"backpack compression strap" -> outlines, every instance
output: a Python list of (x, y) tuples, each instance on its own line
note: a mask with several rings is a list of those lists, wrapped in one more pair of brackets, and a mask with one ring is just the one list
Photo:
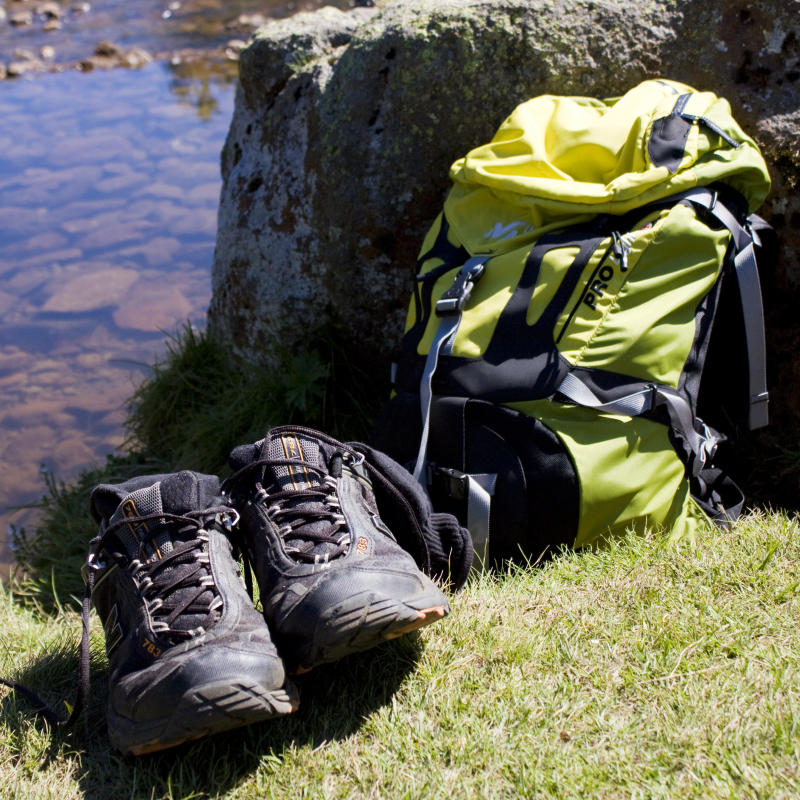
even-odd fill
[(703, 207), (730, 231), (737, 252), (734, 262), (742, 306), (747, 346), (750, 397), (749, 426), (751, 430), (766, 426), (768, 422), (768, 395), (766, 383), (766, 352), (762, 297), (755, 253), (755, 247), (761, 244), (757, 234), (752, 229), (748, 220), (744, 229), (722, 202), (717, 202), (717, 195), (706, 188), (688, 191), (684, 196), (684, 200)]
[(719, 439), (713, 430), (700, 421), (703, 427), (703, 435), (695, 431), (694, 422), (695, 417), (687, 400), (675, 391), (651, 384), (645, 388), (618, 399), (605, 402), (597, 397), (591, 389), (573, 373), (568, 373), (559, 387), (557, 391), (576, 404), (593, 408), (598, 411), (627, 416), (636, 416), (650, 411), (661, 405), (666, 405), (669, 413), (672, 425), (687, 441), (693, 454), (691, 469), (693, 477), (697, 477), (704, 468), (710, 465), (716, 450)]
[[(768, 396), (766, 384), (766, 355), (762, 300), (755, 251), (760, 241), (748, 222), (744, 229), (723, 203), (718, 201), (716, 192), (701, 188), (688, 191), (672, 197), (672, 201), (701, 206), (730, 231), (736, 252), (734, 263), (742, 306), (746, 337), (749, 375), (749, 428), (754, 429), (768, 425)], [(688, 402), (674, 390), (649, 384), (626, 396), (613, 399), (604, 398), (584, 383), (575, 371), (570, 371), (559, 386), (558, 392), (577, 404), (614, 414), (636, 416), (652, 410), (657, 406), (666, 404), (673, 427), (685, 438), (693, 453), (692, 472), (695, 477), (709, 464), (716, 449), (717, 439), (713, 431), (702, 423), (704, 433), (699, 435), (694, 426), (694, 415)]]
[[(432, 399), (432, 380), (437, 366), (440, 353), (447, 355), (451, 353), (463, 310), (471, 294), (473, 286), (483, 276), (489, 255), (469, 258), (458, 273), (452, 286), (442, 296), (436, 305), (435, 312), (441, 320), (427, 357), (420, 385), (420, 397), (423, 426), (420, 446), (413, 474), (427, 496), (430, 477), (427, 461), (427, 449), (429, 437)], [(476, 557), (476, 566), (482, 566), (488, 563), (488, 548), (491, 501), (497, 476), (493, 474), (459, 474), (459, 478), (465, 482), (468, 499), (468, 525)]]
[(438, 362), (440, 351), (449, 356), (460, 323), (463, 309), (471, 294), (474, 284), (484, 275), (486, 261), (491, 257), (487, 255), (469, 258), (457, 274), (453, 286), (444, 293), (436, 305), (436, 313), (441, 320), (427, 357), (420, 386), (420, 396), (423, 425), (423, 431), (413, 475), (427, 493), (427, 472), (426, 468), (432, 396), (432, 381)]

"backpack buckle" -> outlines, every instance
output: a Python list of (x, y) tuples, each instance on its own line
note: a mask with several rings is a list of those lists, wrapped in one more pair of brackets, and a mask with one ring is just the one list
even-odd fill
[(444, 490), (449, 498), (457, 500), (462, 500), (469, 496), (469, 476), (459, 470), (431, 465), (430, 484), (436, 484)]
[(450, 316), (461, 312), (469, 299), (474, 285), (483, 275), (485, 271), (485, 264), (489, 257), (482, 256), (469, 259), (457, 274), (453, 284), (442, 296), (436, 304), (436, 313), (438, 317)]

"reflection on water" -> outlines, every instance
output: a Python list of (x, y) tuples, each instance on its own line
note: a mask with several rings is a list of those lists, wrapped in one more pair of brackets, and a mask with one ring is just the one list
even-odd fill
[[(85, 74), (67, 72), (38, 79), (0, 82), (0, 476), (0, 507), (7, 508), (42, 496), (41, 463), (66, 480), (80, 467), (113, 451), (122, 442), (121, 405), (131, 393), (133, 362), (149, 363), (163, 348), (164, 334), (188, 319), (202, 323), (210, 296), (210, 277), (220, 185), (219, 156), (233, 108), (232, 76), (228, 65), (182, 64), (175, 73), (162, 63), (136, 71), (118, 70)], [(11, 518), (7, 513), (0, 521), (2, 538)], [(7, 548), (0, 561), (9, 560)]]

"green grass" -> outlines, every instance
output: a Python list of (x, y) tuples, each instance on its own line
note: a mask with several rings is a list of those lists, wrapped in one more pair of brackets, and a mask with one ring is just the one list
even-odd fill
[[(74, 731), (65, 735), (32, 718), (26, 701), (6, 696), (0, 707), (1, 798), (329, 798), (505, 798), (509, 797), (620, 798), (794, 798), (800, 795), (800, 636), (798, 629), (800, 530), (796, 521), (780, 514), (750, 514), (728, 532), (708, 531), (696, 541), (666, 547), (657, 537), (633, 538), (596, 554), (569, 554), (540, 569), (477, 577), (452, 602), (452, 616), (421, 632), (301, 677), (301, 709), (292, 716), (139, 759), (123, 758), (109, 751), (104, 728), (105, 678), (101, 631), (95, 630), (92, 702)], [(48, 619), (4, 594), (0, 598), (0, 670), (43, 690), (50, 702), (73, 699), (79, 620), (70, 610)]]
[[(101, 629), (93, 616), (92, 695), (75, 729), (65, 733), (32, 716), (29, 703), (0, 688), (0, 797), (5, 798), (303, 798), (486, 798), (530, 797), (577, 798), (791, 798), (800, 796), (800, 686), (798, 618), (800, 527), (788, 513), (751, 512), (728, 532), (708, 531), (697, 540), (666, 547), (658, 537), (632, 538), (598, 553), (568, 554), (539, 569), (476, 577), (452, 602), (452, 616), (423, 631), (300, 677), (301, 709), (292, 716), (139, 759), (121, 757), (110, 750), (105, 730), (107, 671)], [(0, 589), (0, 672), (40, 691), (52, 705), (73, 701), (78, 667), (80, 568), (95, 527), (88, 514), (88, 495), (96, 482), (119, 481), (136, 474), (189, 468), (226, 475), (226, 455), (234, 445), (259, 439), (270, 426), (290, 422), (320, 427), (343, 439), (363, 439), (388, 386), (374, 380), (377, 370), (355, 366), (335, 331), (300, 353), (281, 353), (273, 370), (231, 362), (225, 349), (206, 334), (186, 328), (129, 403), (127, 456), (111, 459), (67, 487), (48, 474), (37, 532), (16, 532), (20, 569), (11, 588)], [(797, 485), (799, 457), (786, 451), (761, 471)]]
[(227, 348), (205, 332), (197, 332), (187, 325), (180, 336), (170, 341), (165, 359), (154, 365), (151, 377), (142, 382), (128, 403), (126, 448), (170, 469), (190, 469), (225, 475), (228, 453), (237, 445), (262, 439), (269, 427), (284, 424), (303, 424), (323, 429), (340, 439), (362, 439), (369, 435), (371, 421), (381, 401), (389, 395), (388, 384), (376, 379), (349, 359), (347, 346), (334, 331), (310, 344), (307, 350), (296, 352), (277, 351), (278, 364), (271, 368), (231, 361)]

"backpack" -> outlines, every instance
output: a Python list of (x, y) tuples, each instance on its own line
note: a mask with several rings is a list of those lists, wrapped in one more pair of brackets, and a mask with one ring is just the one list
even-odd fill
[[(750, 429), (768, 424), (764, 328), (755, 251), (772, 229), (754, 214), (770, 190), (769, 173), (755, 142), (738, 127), (725, 100), (670, 80), (649, 80), (615, 100), (543, 95), (518, 106), (489, 142), (454, 163), (450, 173), (454, 186), (422, 246), (398, 364), (393, 367), (393, 396), (377, 417), (372, 444), (408, 466), (438, 511), (451, 512), (469, 528), (478, 561), (496, 567), (507, 561), (537, 562), (564, 547), (596, 547), (627, 532), (661, 528), (674, 539), (691, 535), (709, 520), (724, 525), (740, 515), (744, 499), (738, 487), (712, 461), (742, 397)], [(726, 363), (712, 386), (701, 379), (710, 344)], [(722, 293), (734, 327), (711, 334)], [(698, 418), (698, 398), (713, 416), (705, 421)], [(744, 345), (734, 353), (726, 346), (740, 337)]]

